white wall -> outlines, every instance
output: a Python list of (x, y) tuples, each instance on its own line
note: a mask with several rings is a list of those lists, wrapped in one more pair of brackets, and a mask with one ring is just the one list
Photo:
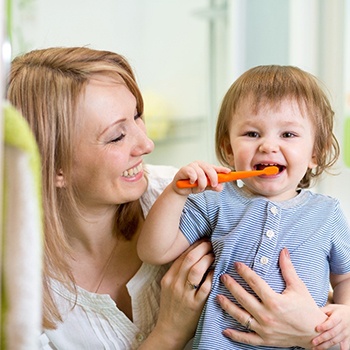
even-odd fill
[[(52, 1), (46, 0), (31, 0), (21, 1), (25, 8), (18, 8), (19, 0), (13, 0), (15, 17), (14, 54), (31, 49), (50, 46), (87, 45), (96, 48), (113, 50), (125, 55), (134, 68), (143, 92), (151, 90), (163, 101), (164, 113), (180, 122), (175, 128), (177, 133), (157, 142), (156, 150), (148, 159), (155, 163), (173, 164), (179, 166), (195, 159), (213, 160), (213, 135), (212, 130), (223, 93), (241, 73), (252, 65), (269, 63), (294, 64), (319, 76), (329, 88), (337, 115), (336, 132), (342, 146), (345, 102), (345, 90), (349, 91), (349, 50), (345, 52), (343, 47), (350, 48), (350, 35), (344, 36), (344, 25), (349, 26), (350, 18), (345, 19), (344, 14), (350, 17), (349, 0), (228, 0), (227, 32), (217, 38), (227, 40), (226, 48), (221, 44), (221, 70), (219, 65), (216, 82), (210, 77), (209, 32), (209, 22), (197, 14), (208, 6), (210, 0), (87, 0), (83, 1), (71, 0)], [(338, 197), (350, 218), (350, 186), (347, 186), (350, 169), (340, 160), (338, 164), (339, 176), (326, 176), (316, 190)], [(210, 88), (215, 83), (216, 97)]]
[[(231, 74), (237, 76), (247, 69), (254, 65), (271, 63), (296, 65), (314, 74), (324, 82), (328, 89), (332, 105), (336, 113), (335, 132), (340, 143), (342, 155), (344, 151), (344, 121), (346, 116), (350, 117), (350, 96), (346, 113), (346, 90), (349, 97), (350, 93), (350, 36), (349, 32), (350, 20), (350, 0), (335, 0), (331, 1), (311, 0), (248, 0), (232, 0), (230, 14), (231, 18), (230, 41), (231, 47), (229, 51), (230, 61), (237, 63), (229, 68)], [(326, 174), (313, 190), (330, 195), (339, 199), (347, 216), (350, 221), (350, 188), (349, 184), (350, 169), (346, 167), (341, 156), (334, 169), (336, 176)]]
[[(207, 6), (208, 0), (178, 0), (174, 1), (152, 0), (87, 0), (83, 1), (71, 0), (50, 1), (46, 0), (26, 0), (26, 8), (19, 7), (20, 0), (14, 0), (15, 29), (12, 52), (16, 55), (24, 51), (52, 46), (75, 46), (87, 45), (93, 48), (111, 50), (123, 54), (133, 66), (140, 86), (146, 98), (146, 108), (163, 109), (163, 116), (174, 119), (180, 124), (173, 128), (172, 134), (167, 139), (168, 143), (161, 139), (157, 144), (156, 150), (149, 157), (149, 161), (156, 163), (173, 164), (179, 166), (198, 158), (208, 158), (208, 153), (205, 148), (207, 135), (205, 127), (209, 117), (208, 110), (208, 23), (196, 15), (199, 10)], [(182, 130), (182, 135), (172, 135)], [(191, 121), (186, 129), (186, 120)], [(160, 108), (158, 99), (162, 103)]]
[[(203, 115), (206, 111), (203, 101), (206, 90), (199, 87), (206, 85), (206, 48), (206, 26), (204, 22), (194, 16), (193, 12), (206, 4), (206, 0), (178, 0), (174, 1), (152, 0), (86, 0), (82, 1), (70, 0), (51, 1), (45, 0), (32, 0), (32, 7), (23, 11), (20, 19), (21, 8), (17, 10), (16, 30), (19, 35), (14, 37), (23, 37), (22, 43), (14, 39), (13, 50), (15, 55), (23, 51), (51, 46), (87, 45), (99, 49), (108, 49), (125, 55), (133, 66), (137, 74), (142, 89), (146, 90), (151, 89), (162, 95), (171, 105), (171, 111), (180, 116), (194, 116)], [(20, 0), (13, 0), (15, 4)]]
[(335, 176), (327, 176), (320, 186), (321, 191), (335, 197), (339, 198), (348, 218), (350, 219), (350, 188), (349, 184), (350, 168), (346, 167), (343, 161), (344, 145), (344, 123), (346, 115), (345, 111), (346, 103), (346, 86), (349, 81), (349, 74), (350, 57), (344, 48), (350, 47), (350, 40), (349, 33), (344, 30), (348, 24), (350, 19), (350, 13), (344, 9), (349, 9), (349, 0), (337, 0), (331, 3), (326, 1), (323, 11), (324, 20), (327, 25), (323, 28), (324, 32), (322, 43), (323, 47), (321, 49), (323, 53), (320, 70), (320, 75), (329, 89), (336, 114), (336, 118), (335, 131), (341, 146), (341, 157), (337, 165), (336, 170), (339, 174)]
[[(344, 123), (346, 115), (345, 111), (346, 101), (346, 85), (349, 80), (349, 69), (350, 59), (349, 52), (345, 50), (350, 46), (350, 40), (348, 23), (350, 19), (350, 12), (345, 10), (349, 8), (349, 0), (336, 0), (331, 2), (314, 0), (307, 1), (309, 11), (305, 11), (305, 1), (299, 0), (292, 3), (297, 10), (294, 17), (296, 22), (294, 28), (297, 28), (297, 23), (302, 24), (300, 30), (300, 35), (294, 35), (300, 46), (299, 49), (294, 46), (294, 52), (299, 52), (299, 55), (294, 55), (293, 59), (298, 65), (309, 67), (313, 73), (317, 76), (324, 82), (328, 89), (332, 105), (335, 111), (335, 132), (341, 147), (341, 156), (338, 162), (334, 168), (334, 175), (325, 175), (322, 180), (316, 188), (317, 191), (330, 195), (339, 199), (345, 212), (350, 221), (350, 186), (346, 185), (349, 182), (350, 170), (345, 164), (343, 160), (344, 148)], [(303, 55), (300, 54), (302, 48), (306, 48)], [(313, 25), (310, 24), (309, 18), (313, 18)]]

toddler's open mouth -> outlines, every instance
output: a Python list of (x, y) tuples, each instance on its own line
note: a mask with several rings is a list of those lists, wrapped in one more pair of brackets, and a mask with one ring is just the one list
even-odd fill
[(259, 163), (254, 166), (254, 170), (262, 170), (266, 168), (267, 167), (273, 166), (278, 167), (279, 171), (280, 174), (284, 169), (285, 171), (286, 166), (275, 163)]

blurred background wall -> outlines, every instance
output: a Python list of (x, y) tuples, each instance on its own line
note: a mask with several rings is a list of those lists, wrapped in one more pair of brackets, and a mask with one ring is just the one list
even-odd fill
[(200, 159), (215, 162), (214, 147), (214, 132), (217, 113), (225, 91), (238, 76), (250, 67), (261, 64), (289, 64), (296, 65), (316, 75), (328, 86), (332, 102), (337, 114), (336, 132), (342, 147), (342, 157), (337, 166), (338, 176), (326, 175), (315, 189), (339, 198), (350, 219), (350, 188), (349, 184), (350, 166), (350, 28), (350, 0), (138, 0), (59, 0), (8, 0), (10, 7), (9, 16), (11, 20), (10, 36), (13, 56), (32, 49), (56, 46), (86, 45), (93, 48), (113, 50), (126, 56), (133, 67), (145, 98), (145, 115), (150, 137), (155, 141), (156, 149), (146, 160), (156, 164), (168, 164), (180, 166), (196, 159)]

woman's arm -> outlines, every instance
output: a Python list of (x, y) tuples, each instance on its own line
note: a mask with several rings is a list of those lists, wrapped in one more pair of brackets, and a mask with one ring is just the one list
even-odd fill
[[(211, 244), (206, 241), (199, 241), (194, 244), (176, 260), (163, 278), (161, 284), (162, 288), (158, 321), (153, 331), (141, 346), (139, 350), (152, 350), (156, 349), (169, 350), (182, 350), (193, 336), (203, 307), (211, 290), (212, 273), (207, 273), (208, 269), (214, 260)], [(193, 289), (193, 285), (200, 285), (197, 289)]]
[(256, 293), (261, 301), (246, 291), (233, 279), (227, 275), (222, 275), (222, 280), (226, 287), (232, 294), (244, 309), (240, 308), (222, 295), (218, 295), (217, 298), (222, 308), (243, 325), (246, 325), (251, 314), (250, 329), (254, 331), (246, 333), (230, 329), (224, 331), (225, 335), (236, 341), (258, 346), (258, 345), (283, 347), (290, 346), (298, 346), (306, 348), (312, 348), (311, 341), (317, 335), (316, 326), (324, 322), (328, 318), (318, 307), (305, 286), (296, 273), (289, 256), (288, 249), (283, 249), (280, 255), (280, 265), (282, 274), (287, 286), (281, 295), (271, 289), (266, 282), (257, 275), (248, 267), (240, 262), (236, 264), (237, 271)]

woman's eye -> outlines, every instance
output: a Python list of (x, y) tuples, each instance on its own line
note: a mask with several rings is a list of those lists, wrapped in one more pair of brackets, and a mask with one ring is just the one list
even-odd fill
[(109, 142), (114, 143), (121, 141), (125, 136), (125, 134), (121, 133), (123, 134), (119, 134), (121, 135), (117, 137), (118, 138), (113, 139)]
[(139, 113), (138, 113), (134, 116), (134, 120), (136, 120), (140, 118), (143, 119), (142, 115)]

